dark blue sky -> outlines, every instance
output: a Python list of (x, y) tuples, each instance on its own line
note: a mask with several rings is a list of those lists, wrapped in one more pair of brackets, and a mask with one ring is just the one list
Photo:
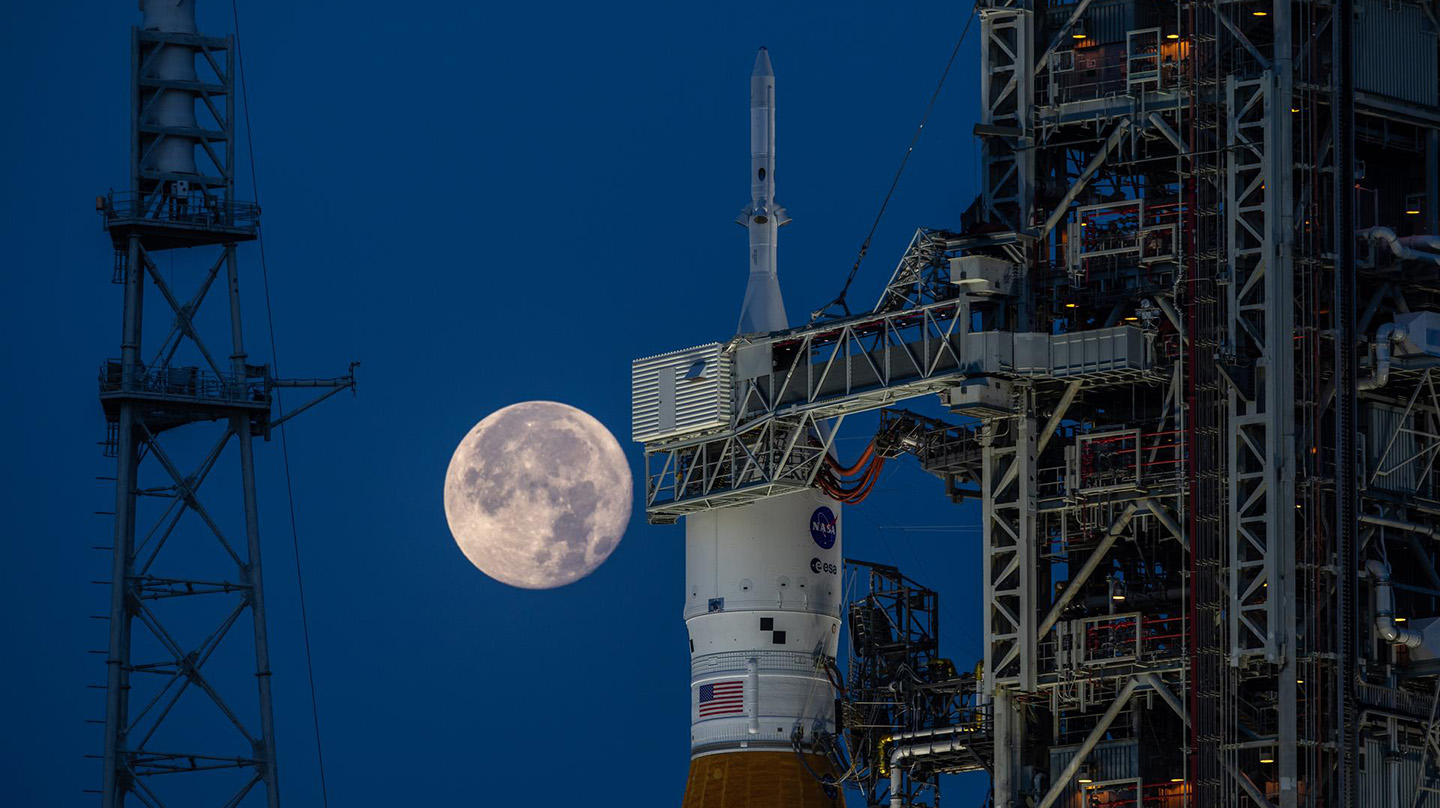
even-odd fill
[[(449, 537), (440, 499), (452, 447), (484, 415), (520, 399), (557, 399), (590, 411), (624, 442), (640, 480), (640, 449), (629, 441), (629, 360), (730, 336), (745, 283), (745, 231), (731, 222), (748, 197), (748, 75), (758, 44), (770, 47), (778, 79), (778, 196), (795, 220), (781, 232), (780, 275), (793, 322), (838, 292), (969, 11), (961, 4), (444, 4), (244, 2), (241, 21), (281, 371), (287, 375), (332, 375), (359, 358), (361, 390), (295, 422), (290, 448), (332, 805), (469, 804), (495, 792), (548, 804), (657, 805), (678, 803), (687, 766), (687, 652), (681, 621), (683, 528), (646, 526), (638, 497), (630, 532), (596, 575), (556, 592), (511, 590), (473, 570)], [(127, 184), (129, 27), (138, 21), (134, 3), (8, 3), (0, 17), (0, 66), (6, 78), (0, 223), (6, 285), (0, 327), (0, 409), (11, 423), (3, 456), (0, 604), (4, 607), (0, 768), (13, 806), (90, 804), (100, 774), (101, 729), (103, 660), (106, 589), (88, 582), (107, 577), (110, 525), (113, 461), (103, 458), (94, 369), (119, 349), (120, 287), (111, 285), (111, 250), (93, 211), (94, 194)], [(979, 655), (979, 540), (975, 510), (947, 505), (939, 484), (904, 461), (847, 518), (846, 555), (898, 564), (942, 592), (945, 651), (964, 669)], [(916, 226), (954, 226), (975, 193), (978, 31), (972, 30), (850, 299), (871, 303)], [(282, 788), (289, 805), (319, 805), (319, 789), (278, 440), (258, 449)], [(241, 249), (252, 359), (269, 359), (256, 249)], [(219, 36), (233, 31), (229, 3), (201, 0), (201, 29)], [(978, 802), (983, 777), (953, 782), (951, 804)], [(841, 445), (847, 457), (864, 445), (864, 429), (849, 428)], [(255, 194), (243, 170), (240, 197)], [(149, 317), (165, 314), (154, 294)]]

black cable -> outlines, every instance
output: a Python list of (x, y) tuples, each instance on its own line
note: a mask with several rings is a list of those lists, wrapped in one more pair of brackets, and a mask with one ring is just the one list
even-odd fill
[(837, 297), (813, 314), (809, 322), (814, 322), (838, 304), (846, 315), (850, 314), (846, 300), (847, 293), (871, 245), (874, 236), (922, 132), (931, 114), (975, 17), (978, 7), (978, 3), (972, 10), (964, 28), (954, 47), (920, 122), (905, 153), (869, 232), (863, 242), (845, 283)]
[[(328, 790), (325, 775), (323, 749), (304, 586), (293, 491), (286, 426), (282, 421), (279, 426), (293, 549), (296, 567), (300, 609), (309, 687), (312, 703), (312, 718), (315, 734), (323, 806), (328, 807)], [(238, 65), (243, 113), (245, 118), (245, 135), (255, 200), (258, 205), (260, 200), (253, 139), (244, 71), (237, 2), (232, 0), (232, 15), (234, 19), (236, 57)], [(257, 232), (270, 347), (272, 356), (271, 363), (275, 373), (279, 373), (273, 313), (270, 294), (263, 230), (257, 222)], [(277, 405), (284, 409), (280, 391), (277, 387), (274, 391)]]

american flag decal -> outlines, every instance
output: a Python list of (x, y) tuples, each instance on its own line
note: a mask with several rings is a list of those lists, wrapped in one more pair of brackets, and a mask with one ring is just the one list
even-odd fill
[(731, 714), (741, 714), (744, 710), (744, 680), (729, 680), (701, 685), (699, 689), (699, 717), (707, 717)]

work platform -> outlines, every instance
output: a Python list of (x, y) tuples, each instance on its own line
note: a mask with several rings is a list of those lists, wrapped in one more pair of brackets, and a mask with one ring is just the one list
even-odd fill
[(182, 195), (155, 195), (147, 199), (133, 193), (113, 191), (97, 199), (97, 209), (116, 249), (125, 249), (132, 235), (140, 238), (148, 251), (238, 243), (254, 240), (258, 235), (260, 207), (256, 203), (228, 201), (193, 192)]

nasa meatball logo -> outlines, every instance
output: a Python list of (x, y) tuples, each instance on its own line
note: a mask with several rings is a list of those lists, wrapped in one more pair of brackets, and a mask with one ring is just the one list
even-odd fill
[(830, 549), (834, 546), (837, 534), (836, 521), (834, 514), (828, 507), (823, 506), (816, 509), (810, 518), (810, 534), (817, 545), (826, 550)]

